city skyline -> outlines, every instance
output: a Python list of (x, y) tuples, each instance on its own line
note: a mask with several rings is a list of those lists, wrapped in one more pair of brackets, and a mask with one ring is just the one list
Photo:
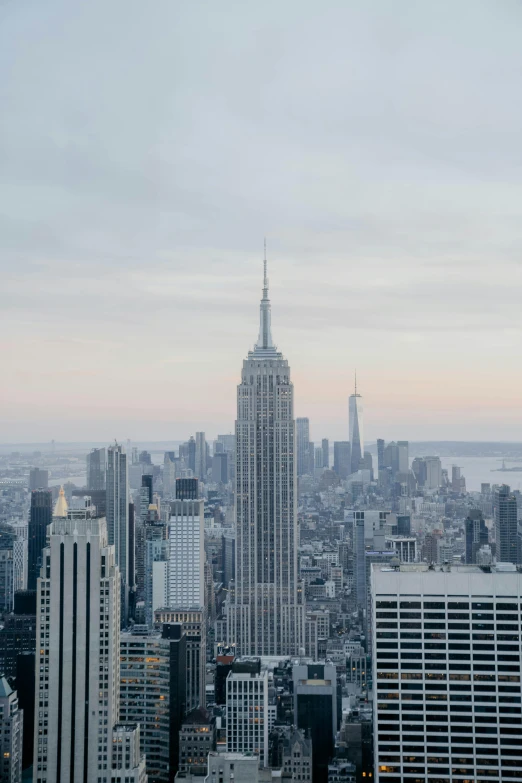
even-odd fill
[[(4, 440), (163, 438), (166, 430), (181, 433), (230, 429), (233, 421), (236, 357), (248, 350), (263, 234), (267, 234), (278, 335), (292, 364), (297, 416), (311, 418), (314, 438), (338, 439), (356, 366), (365, 403), (367, 438), (522, 439), (516, 354), (520, 338), (517, 291), (521, 278), (519, 149), (522, 109), (514, 100), (522, 57), (517, 33), (521, 12), (517, 5), (465, 2), (459, 15), (447, 1), (433, 8), (405, 2), (399, 11), (383, 2), (357, 7), (329, 0), (318, 11), (312, 3), (264, 4), (261, 14), (227, 4), (201, 14), (196, 4), (179, 9), (160, 0), (153, 14), (140, 5), (90, 3), (79, 16), (64, 0), (50, 0), (45, 14), (33, 7), (10, 3), (0, 31), (7, 105), (1, 140), (6, 153), (1, 188), (2, 350), (8, 383), (0, 391)], [(98, 38), (100, 13), (106, 21), (106, 35)], [(155, 389), (154, 407), (149, 405), (151, 380)], [(96, 65), (90, 55), (96, 38)]]

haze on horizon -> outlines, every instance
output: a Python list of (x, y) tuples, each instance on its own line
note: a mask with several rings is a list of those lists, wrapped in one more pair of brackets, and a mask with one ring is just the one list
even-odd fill
[(0, 11), (0, 250), (1, 442), (183, 439), (198, 429), (213, 433), (232, 431), (242, 360), (257, 338), (263, 237), (267, 235), (273, 335), (292, 368), (297, 416), (310, 416), (312, 440), (347, 438), (347, 398), (357, 369), (359, 391), (364, 395), (366, 438), (522, 441), (520, 386), (522, 200), (521, 5), (513, 0), (451, 3), (306, 1), (249, 3), (173, 2), (31, 0), (4, 3)]

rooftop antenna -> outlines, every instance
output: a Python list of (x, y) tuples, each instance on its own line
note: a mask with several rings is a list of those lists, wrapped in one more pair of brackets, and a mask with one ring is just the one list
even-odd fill
[(357, 395), (357, 374), (355, 369), (355, 395)]

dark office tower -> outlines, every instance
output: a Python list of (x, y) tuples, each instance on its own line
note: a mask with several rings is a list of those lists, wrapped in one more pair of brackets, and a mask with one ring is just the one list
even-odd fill
[(508, 562), (516, 564), (520, 563), (520, 550), (517, 532), (517, 505), (515, 496), (511, 494), (510, 486), (502, 485), (495, 490), (494, 497), (494, 513), (496, 548), (496, 558), (497, 562)]
[(310, 466), (309, 441), (309, 419), (302, 417), (296, 419), (296, 434), (297, 456), (297, 475), (299, 476), (304, 475), (309, 473)]
[(152, 474), (142, 474), (141, 486), (148, 489), (148, 501), (149, 505), (153, 503), (153, 478)]
[(384, 455), (385, 441), (382, 439), (377, 439), (377, 449), (378, 467), (378, 471), (384, 468)]
[(179, 765), (179, 733), (186, 709), (186, 682), (187, 660), (187, 646), (186, 639), (181, 623), (163, 624), (162, 637), (170, 642), (170, 653), (169, 657), (170, 669), (170, 716), (171, 736), (169, 758), (169, 768), (170, 772), (169, 783), (173, 783)]
[(18, 656), (25, 653), (34, 653), (36, 648), (36, 591), (15, 591), (14, 609), (13, 613), (5, 616), (3, 626), (0, 630), (0, 673), (4, 673), (8, 677), (14, 677), (16, 673), (16, 661)]
[(193, 436), (191, 436), (188, 442), (188, 468), (195, 473), (196, 469), (196, 442)]
[(87, 489), (97, 491), (106, 489), (106, 448), (94, 448), (87, 456), (86, 460), (87, 468)]
[(329, 451), (329, 440), (325, 438), (322, 441), (322, 454), (323, 468), (329, 468), (330, 464)]
[(37, 468), (30, 468), (29, 481), (29, 490), (33, 491), (37, 489), (48, 489), (48, 471), (43, 469)]
[(178, 478), (176, 481), (176, 500), (195, 500), (199, 499), (198, 478)]
[(328, 783), (328, 764), (334, 752), (334, 740), (337, 730), (337, 678), (336, 669), (333, 664), (315, 664), (296, 664), (293, 668), (294, 720), (298, 727), (311, 737), (312, 743), (312, 777), (313, 783)]
[(28, 590), (36, 590), (37, 582), (40, 572), (42, 552), (46, 545), (47, 526), (52, 522), (53, 507), (51, 490), (34, 490), (31, 494), (31, 501), (29, 522), (28, 529)]
[(350, 441), (341, 441), (339, 442), (334, 442), (334, 470), (341, 479), (346, 479), (350, 473), (351, 453)]
[(234, 661), (234, 654), (223, 654), (216, 657), (215, 680), (215, 701), (216, 705), (226, 705), (226, 682), (228, 675), (232, 670)]
[(135, 559), (136, 551), (136, 536), (135, 513), (135, 506), (133, 502), (130, 502), (128, 508), (129, 523), (128, 532), (129, 569), (129, 615), (134, 618), (134, 613), (136, 594), (136, 563)]
[(482, 512), (476, 509), (471, 509), (465, 521), (465, 560), (467, 564), (477, 564), (477, 553), (482, 545), (487, 545), (489, 541), (488, 530), (486, 526)]
[(212, 481), (216, 483), (221, 483), (226, 484), (228, 481), (228, 454), (224, 452), (214, 454), (212, 461)]

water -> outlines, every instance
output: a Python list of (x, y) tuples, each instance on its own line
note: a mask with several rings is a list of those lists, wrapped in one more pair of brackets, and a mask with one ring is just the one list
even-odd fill
[[(522, 489), (522, 472), (491, 472), (502, 467), (502, 459), (493, 457), (454, 457), (441, 457), (442, 468), (447, 469), (450, 480), (452, 466), (457, 464), (461, 469), (461, 474), (466, 478), (466, 491), (480, 491), (481, 483), (500, 484), (507, 484), (513, 489)], [(522, 467), (522, 463), (507, 461), (505, 467)]]

